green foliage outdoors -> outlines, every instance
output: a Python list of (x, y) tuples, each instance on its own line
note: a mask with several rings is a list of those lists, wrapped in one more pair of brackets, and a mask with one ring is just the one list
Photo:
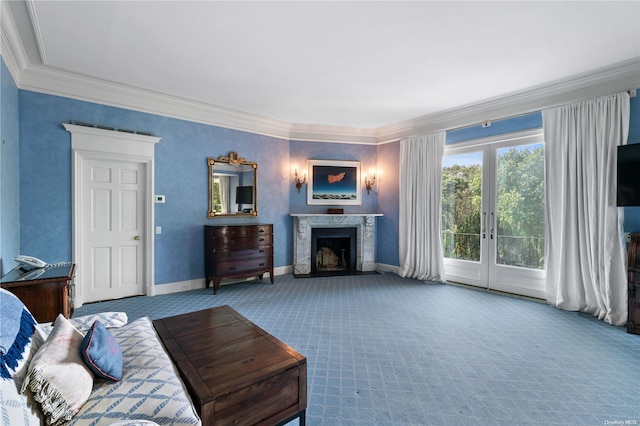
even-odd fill
[(219, 182), (215, 181), (214, 182), (213, 195), (214, 211), (217, 213), (221, 214), (222, 212), (222, 206), (220, 196), (220, 186)]
[[(545, 231), (544, 216), (544, 149), (542, 144), (524, 148), (511, 148), (498, 151), (496, 178), (497, 188), (497, 226), (495, 236), (497, 240), (497, 263), (539, 269), (544, 269), (544, 235)], [(442, 220), (444, 256), (449, 258), (479, 261), (482, 232), (481, 202), (482, 172), (480, 165), (454, 166), (443, 168), (442, 181)], [(486, 229), (486, 238), (490, 238), (489, 229)], [(490, 228), (489, 217), (486, 224)]]

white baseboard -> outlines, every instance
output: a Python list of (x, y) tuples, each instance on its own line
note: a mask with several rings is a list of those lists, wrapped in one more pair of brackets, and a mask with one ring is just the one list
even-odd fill
[(169, 283), (154, 285), (147, 294), (150, 296), (168, 294), (192, 290), (198, 289), (205, 288), (205, 278), (198, 278), (200, 279), (189, 280)]
[(399, 266), (385, 264), (377, 263), (377, 271), (382, 272), (388, 272), (393, 273), (397, 275), (399, 274)]
[[(199, 278), (197, 279), (154, 285), (147, 294), (150, 296), (168, 294), (205, 288), (205, 278)], [(289, 266), (279, 267), (274, 268), (274, 276), (284, 275), (292, 272), (293, 268), (290, 264)], [(255, 280), (257, 278), (247, 278), (249, 279), (227, 280), (220, 285), (232, 284), (245, 281)]]

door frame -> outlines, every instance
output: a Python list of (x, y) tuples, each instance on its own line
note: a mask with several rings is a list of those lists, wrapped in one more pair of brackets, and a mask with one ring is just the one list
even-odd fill
[(144, 208), (144, 245), (143, 290), (145, 294), (150, 296), (155, 294), (154, 233), (154, 205), (153, 201), (154, 185), (155, 144), (162, 139), (158, 137), (78, 125), (63, 123), (64, 128), (71, 134), (72, 164), (72, 246), (73, 259), (76, 264), (76, 277), (81, 285), (73, 286), (74, 290), (72, 294), (74, 306), (78, 307), (82, 306), (84, 299), (83, 283), (90, 282), (83, 277), (85, 260), (83, 255), (86, 251), (83, 245), (84, 238), (82, 223), (83, 196), (82, 191), (82, 171), (86, 160), (101, 160), (130, 162), (142, 164), (144, 168), (146, 178)]
[[(491, 247), (488, 240), (484, 242), (481, 239), (481, 258), (480, 262), (444, 258), (445, 275), (453, 281), (489, 289), (545, 299), (544, 286), (545, 270), (539, 270), (501, 265), (491, 267), (490, 263), (495, 261), (495, 253), (489, 253), (496, 247)], [(486, 181), (495, 168), (495, 151), (504, 146), (544, 143), (544, 136), (542, 127), (535, 129), (499, 135), (452, 144), (445, 147), (444, 155), (454, 155), (472, 151), (483, 151), (483, 166), (482, 170), (483, 190)], [(493, 180), (489, 198), (482, 194), (481, 216), (485, 211), (487, 216), (481, 227), (486, 223), (487, 236), (492, 226), (495, 226), (496, 217), (491, 218), (491, 204), (495, 203), (496, 191), (496, 182)], [(508, 281), (500, 280), (498, 270), (509, 271)], [(489, 158), (485, 159), (485, 154), (492, 154)]]

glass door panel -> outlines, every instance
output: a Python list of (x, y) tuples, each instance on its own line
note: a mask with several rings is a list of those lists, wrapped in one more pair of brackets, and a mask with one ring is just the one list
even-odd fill
[(497, 200), (496, 213), (498, 218), (496, 235), (497, 241), (497, 264), (537, 269), (544, 269), (544, 238), (545, 230), (544, 213), (545, 209), (544, 178), (544, 148), (542, 143), (497, 149)]
[(486, 141), (480, 146), (470, 146), (446, 150), (443, 163), (442, 206), (442, 235), (445, 269), (449, 280), (487, 288), (535, 297), (544, 298), (544, 238), (545, 230), (544, 215), (545, 209), (544, 186), (544, 146), (541, 132), (527, 137)]
[(495, 240), (492, 244), (493, 265), (489, 269), (489, 288), (535, 297), (544, 298), (545, 185), (544, 176), (544, 144), (540, 142), (514, 145), (510, 141), (505, 144), (500, 144), (494, 147), (495, 169), (495, 199), (490, 212), (495, 212)]
[(477, 285), (486, 286), (485, 268), (482, 263), (484, 250), (482, 236), (482, 218), (483, 160), (484, 154), (482, 150), (471, 150), (456, 154), (444, 156), (442, 174), (442, 236), (445, 267), (450, 278)]

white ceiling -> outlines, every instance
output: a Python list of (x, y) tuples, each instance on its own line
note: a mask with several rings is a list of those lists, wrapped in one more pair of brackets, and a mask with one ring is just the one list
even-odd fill
[(41, 1), (26, 2), (32, 25), (11, 7), (29, 61), (36, 65), (160, 94), (291, 123), (303, 123), (371, 129), (499, 97), (640, 57), (640, 1), (574, 1), (564, 2), (486, 1), (414, 2), (326, 1), (318, 2), (176, 1)]

